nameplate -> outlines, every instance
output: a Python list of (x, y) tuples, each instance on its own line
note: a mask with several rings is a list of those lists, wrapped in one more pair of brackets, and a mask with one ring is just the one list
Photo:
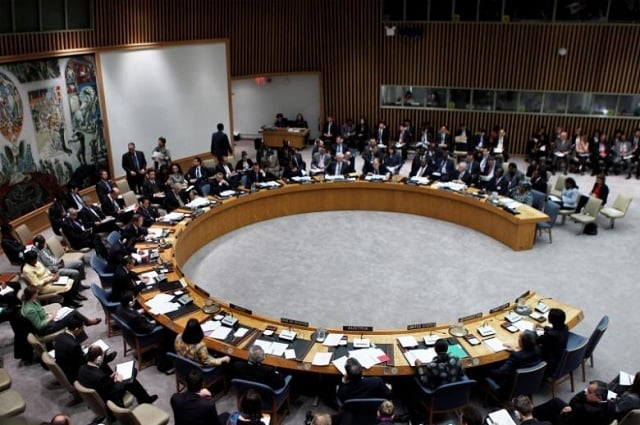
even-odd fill
[(436, 322), (423, 322), (425, 323), (421, 323), (411, 324), (407, 325), (407, 330), (413, 330), (431, 328), (436, 326)]
[(195, 289), (202, 293), (203, 294), (207, 297), (211, 296), (210, 295), (208, 292), (197, 285), (194, 285)]
[(492, 314), (501, 311), (509, 307), (511, 305), (508, 302), (493, 308), (489, 311), (491, 315)]
[(284, 317), (280, 319), (281, 324), (282, 323), (292, 325), (303, 327), (309, 327), (309, 322), (301, 321), (293, 319), (285, 318)]
[(463, 322), (479, 318), (483, 317), (482, 316), (482, 312), (481, 312), (474, 314), (465, 316), (458, 318), (458, 322)]
[(344, 331), (365, 332), (369, 332), (373, 331), (373, 326), (361, 326), (347, 325), (343, 325), (342, 329)]
[(230, 303), (229, 306), (231, 308), (238, 311), (242, 312), (246, 314), (252, 315), (252, 310), (246, 308)]
[(529, 296), (530, 294), (530, 290), (528, 290), (516, 298), (515, 302), (519, 302), (517, 301), (521, 298), (525, 298)]

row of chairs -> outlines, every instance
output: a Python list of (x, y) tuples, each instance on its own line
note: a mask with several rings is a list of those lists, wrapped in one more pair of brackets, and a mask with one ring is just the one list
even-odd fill
[[(9, 418), (13, 418), (23, 413), (26, 409), (26, 402), (18, 392), (11, 389), (12, 381), (11, 377), (4, 368), (0, 368), (0, 423), (4, 424), (8, 422)], [(16, 424), (21, 422), (15, 420)]]

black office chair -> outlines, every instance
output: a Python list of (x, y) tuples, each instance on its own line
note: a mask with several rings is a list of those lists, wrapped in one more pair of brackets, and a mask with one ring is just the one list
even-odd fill
[(583, 382), (586, 382), (586, 377), (585, 364), (589, 358), (590, 364), (593, 369), (593, 365), (594, 367), (593, 353), (603, 335), (608, 328), (609, 322), (609, 318), (606, 314), (600, 321), (589, 338), (581, 366), (582, 368), (582, 374)]

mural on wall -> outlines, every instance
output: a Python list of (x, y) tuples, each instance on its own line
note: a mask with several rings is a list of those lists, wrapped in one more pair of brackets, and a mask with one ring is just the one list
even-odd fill
[(0, 65), (0, 221), (8, 221), (25, 214), (51, 201), (54, 195), (70, 182), (85, 187), (95, 184), (98, 168), (107, 167), (107, 154), (97, 88), (97, 76), (93, 54), (66, 58), (60, 58)]

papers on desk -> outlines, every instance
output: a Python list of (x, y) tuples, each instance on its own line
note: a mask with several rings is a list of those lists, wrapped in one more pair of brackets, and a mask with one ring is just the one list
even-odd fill
[(522, 204), (512, 199), (508, 198), (502, 198), (498, 201), (499, 205), (504, 206), (508, 208), (514, 209), (520, 207)]
[(407, 336), (401, 336), (397, 338), (399, 342), (403, 348), (410, 348), (417, 347), (418, 343), (414, 336), (409, 335)]
[(132, 360), (127, 362), (121, 363), (116, 366), (116, 372), (121, 376), (124, 381), (131, 379), (133, 377), (134, 361), (135, 360)]
[(488, 414), (487, 419), (487, 423), (491, 425), (516, 425), (513, 419), (506, 409), (501, 409), (501, 410), (494, 412)]
[(228, 197), (232, 196), (236, 194), (236, 191), (234, 190), (224, 190), (226, 191), (222, 191), (219, 195), (221, 197)]
[(266, 182), (261, 182), (256, 185), (261, 188), (276, 188), (280, 187), (280, 184), (278, 182), (274, 181), (268, 181)]
[(296, 359), (297, 355), (296, 354), (295, 349), (286, 349), (284, 352), (284, 357), (289, 360)]
[(414, 176), (409, 179), (410, 182), (419, 185), (428, 185), (430, 181), (428, 177), (420, 177)]
[(201, 328), (203, 332), (204, 333), (208, 335), (211, 332), (221, 327), (221, 321), (209, 320), (201, 324)]
[(125, 212), (130, 212), (134, 211), (138, 208), (138, 204), (131, 204), (133, 205), (126, 206), (124, 209)]
[(429, 348), (425, 349), (418, 349), (408, 350), (403, 353), (408, 363), (413, 366), (417, 358), (422, 363), (428, 363), (432, 361), (436, 355), (435, 348)]
[(626, 372), (622, 371), (620, 371), (619, 378), (619, 384), (623, 386), (629, 386), (633, 385), (634, 379), (634, 375), (632, 375)]
[(328, 334), (325, 339), (323, 343), (324, 346), (327, 346), (334, 347), (339, 345), (344, 336), (344, 334)]
[(506, 349), (503, 343), (500, 339), (494, 337), (494, 338), (487, 339), (483, 341), (484, 343), (491, 351), (496, 352), (501, 351)]
[(442, 189), (448, 189), (454, 191), (463, 191), (466, 189), (466, 185), (464, 183), (446, 182), (438, 182), (433, 185), (437, 188)]
[(240, 337), (240, 338), (245, 336), (249, 330), (248, 328), (240, 327), (233, 333), (234, 337)]
[(165, 237), (169, 234), (168, 233), (167, 229), (164, 229), (155, 227), (152, 227), (148, 228), (148, 236), (150, 236), (154, 238), (161, 238)]
[(169, 294), (158, 294), (151, 299), (146, 301), (146, 305), (150, 308), (150, 312), (155, 315), (164, 314), (178, 310), (180, 308), (180, 304), (173, 302), (174, 296)]
[(225, 340), (228, 336), (229, 334), (232, 330), (232, 328), (224, 326), (220, 326), (211, 332), (209, 336), (212, 338), (221, 340)]
[(0, 289), (0, 295), (3, 296), (10, 293), (14, 291), (12, 287), (7, 285), (5, 288)]
[(365, 181), (386, 181), (388, 180), (388, 176), (386, 175), (368, 175), (365, 177)]
[(561, 198), (558, 197), (554, 195), (549, 195), (549, 200), (553, 201), (557, 203), (561, 203), (562, 202)]
[(349, 353), (349, 357), (356, 358), (365, 369), (369, 369), (375, 365), (389, 360), (389, 358), (383, 350), (379, 348), (370, 348), (366, 349), (350, 350)]
[(333, 354), (332, 352), (317, 352), (314, 356), (313, 360), (312, 361), (312, 365), (317, 366), (326, 366), (330, 364)]
[(370, 348), (370, 340), (366, 338), (362, 339), (358, 338), (355, 338), (353, 344), (354, 348)]
[(307, 182), (311, 182), (311, 177), (309, 176), (295, 176), (291, 178), (291, 180), (298, 183)]
[(171, 212), (160, 218), (161, 223), (162, 222), (176, 222), (180, 221), (184, 219), (184, 213), (175, 212)]
[(62, 319), (74, 311), (72, 308), (66, 307), (62, 307), (56, 312), (54, 317), (54, 321), (58, 321)]
[(54, 283), (53, 281), (53, 285), (65, 286), (70, 283), (71, 279), (69, 277), (65, 276), (59, 276), (58, 281), (57, 279)]
[(254, 345), (258, 345), (264, 350), (265, 354), (269, 354), (278, 357), (282, 357), (288, 347), (287, 343), (274, 342), (265, 340), (257, 339), (254, 343)]
[(325, 176), (325, 180), (330, 181), (341, 181), (345, 180), (345, 176), (343, 175), (332, 175), (328, 174), (326, 175)]
[(145, 283), (147, 285), (151, 285), (155, 282), (158, 277), (158, 273), (155, 271), (148, 271), (150, 272), (141, 273), (139, 276), (143, 282), (144, 282), (143, 278), (146, 278), (147, 280)]
[(532, 331), (536, 328), (534, 323), (527, 320), (521, 320), (511, 324), (516, 327), (521, 331), (528, 331), (526, 330)]
[(554, 154), (556, 157), (560, 157), (561, 158), (566, 156), (567, 154), (567, 152), (554, 152)]
[(336, 359), (331, 362), (342, 375), (346, 375), (346, 367), (345, 367), (348, 356), (343, 356), (341, 357)]
[(190, 202), (185, 205), (188, 208), (192, 209), (196, 209), (206, 207), (210, 205), (210, 201), (206, 198), (197, 196), (199, 197), (194, 198), (191, 202)]

